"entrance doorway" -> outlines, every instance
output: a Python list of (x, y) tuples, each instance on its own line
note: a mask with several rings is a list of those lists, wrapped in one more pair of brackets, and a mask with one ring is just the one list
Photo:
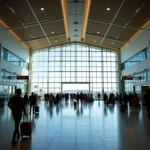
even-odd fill
[(65, 82), (61, 84), (61, 92), (64, 93), (77, 93), (78, 91), (78, 93), (82, 92), (85, 93), (89, 93), (90, 91), (89, 86), (90, 88), (90, 84), (86, 82), (87, 83), (75, 83), (77, 82), (73, 83), (71, 82), (67, 83), (69, 82)]

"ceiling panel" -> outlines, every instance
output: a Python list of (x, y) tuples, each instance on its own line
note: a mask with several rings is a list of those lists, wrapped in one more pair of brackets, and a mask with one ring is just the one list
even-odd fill
[(31, 49), (38, 49), (36, 48), (42, 47), (49, 46), (47, 39), (45, 38), (46, 39), (42, 39), (38, 40), (38, 44), (36, 41), (37, 40), (34, 40), (26, 43), (31, 47), (33, 48)]
[(60, 22), (55, 22), (53, 23), (54, 31), (59, 34), (60, 33), (64, 33), (65, 31), (64, 22), (62, 21), (58, 21)]
[[(106, 33), (106, 39), (105, 39), (102, 44), (103, 45), (110, 47), (114, 47), (118, 48), (120, 45), (120, 47), (132, 37), (149, 19), (150, 21), (150, 1), (148, 0), (126, 0), (119, 12), (114, 22), (111, 26), (110, 25), (120, 5), (122, 1), (123, 0), (104, 0), (98, 1), (100, 0), (94, 0), (91, 5), (89, 17), (89, 19), (86, 32), (92, 34), (97, 34), (97, 32), (100, 32), (99, 36), (105, 36)], [(110, 11), (107, 11), (106, 8), (110, 7)], [(108, 29), (108, 33), (106, 32)], [(100, 39), (99, 44), (101, 41)], [(109, 27), (109, 25), (110, 26), (110, 30)]]
[(106, 37), (111, 37), (117, 40), (120, 40), (126, 42), (127, 40), (128, 39), (137, 32), (137, 30), (129, 29), (128, 28), (124, 29), (121, 27), (112, 26), (108, 33)]
[[(92, 2), (90, 10), (89, 18), (96, 19), (101, 19), (111, 21), (113, 18), (121, 2), (120, 0), (106, 0), (108, 1), (104, 0), (96, 0), (92, 1)], [(108, 11), (105, 9), (109, 7), (110, 8), (112, 9), (109, 11)]]
[(101, 34), (99, 35), (104, 35), (106, 33), (107, 29), (109, 26), (108, 24), (94, 22), (92, 21), (88, 21), (87, 32), (90, 33), (94, 33), (94, 34), (98, 32)]
[(91, 35), (86, 35), (85, 42), (90, 43), (88, 44), (100, 45), (100, 40), (102, 40), (102, 38), (97, 36)]
[(52, 45), (55, 45), (66, 42), (67, 40), (66, 39), (66, 35), (64, 34), (62, 35), (61, 35), (53, 37), (49, 37), (50, 42), (51, 40)]
[[(27, 40), (32, 38), (33, 35), (33, 38), (35, 38), (39, 37), (44, 36), (44, 35), (40, 27), (38, 25), (36, 26), (28, 27), (27, 30), (23, 28), (19, 29), (12, 30), (23, 40)], [(32, 36), (31, 35), (32, 33)]]
[(109, 48), (113, 48), (114, 49), (115, 48), (119, 50), (121, 46), (122, 47), (124, 44), (124, 43), (116, 41), (105, 39), (101, 46), (108, 47)]
[[(60, 2), (60, 0), (59, 1), (53, 0), (32, 0), (31, 3), (32, 6), (34, 10), (40, 21), (47, 20), (49, 20), (61, 18), (63, 17), (62, 14)], [(44, 8), (44, 11), (39, 10), (42, 8)]]

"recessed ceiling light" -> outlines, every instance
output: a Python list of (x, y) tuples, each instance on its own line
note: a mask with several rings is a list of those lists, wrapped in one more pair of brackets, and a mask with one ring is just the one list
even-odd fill
[(100, 34), (100, 32), (97, 32), (97, 34)]
[(107, 11), (110, 11), (110, 8), (107, 8)]
[(96, 43), (96, 40), (94, 40), (94, 43)]
[(54, 31), (52, 31), (52, 34), (54, 34)]
[(44, 8), (41, 8), (41, 11), (44, 11)]
[(77, 20), (75, 23), (74, 21), (74, 24), (78, 24)]

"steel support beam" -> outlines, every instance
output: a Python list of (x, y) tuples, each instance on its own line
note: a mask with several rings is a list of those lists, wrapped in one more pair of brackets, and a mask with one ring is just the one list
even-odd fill
[[(109, 37), (105, 37), (105, 39), (111, 40), (119, 42), (126, 43), (126, 41), (121, 40), (114, 38)], [(88, 33), (85, 34), (87, 35), (94, 36), (103, 38), (104, 36), (96, 34)]]
[[(54, 20), (49, 20), (41, 21), (40, 23), (41, 25), (55, 22), (63, 21), (63, 19), (58, 19)], [(35, 23), (31, 23), (25, 24), (25, 26), (26, 28), (39, 25), (37, 22), (33, 22)], [(13, 26), (15, 27), (7, 28), (9, 30), (15, 30), (13, 29), (17, 30), (15, 29), (21, 29), (25, 27), (22, 26)]]
[(26, 0), (27, 3), (31, 11), (34, 16), (42, 31), (45, 36), (45, 37), (47, 40), (50, 46), (51, 46), (51, 43), (46, 34), (39, 20), (32, 7), (29, 1), (30, 0)]
[(100, 43), (101, 46), (102, 44), (105, 39), (105, 38), (107, 35), (109, 31), (112, 26), (112, 25), (114, 22), (120, 11), (122, 7), (125, 2), (125, 0), (122, 0), (122, 1), (115, 15), (108, 28), (103, 38)]
[[(99, 23), (110, 24), (112, 22), (101, 20), (87, 19), (90, 21), (91, 21)], [(136, 30), (142, 30), (144, 28), (140, 28), (132, 26), (126, 26), (126, 27), (126, 28)], [(111, 25), (124, 28), (125, 26), (123, 25), (114, 23)]]
[[(43, 37), (31, 38), (33, 39), (23, 40), (26, 42), (35, 41), (33, 40), (38, 40), (46, 38), (45, 36), (41, 36)], [(62, 34), (56, 34), (48, 36), (47, 35), (48, 38), (53, 37), (64, 35), (66, 34), (64, 33), (60, 33)]]

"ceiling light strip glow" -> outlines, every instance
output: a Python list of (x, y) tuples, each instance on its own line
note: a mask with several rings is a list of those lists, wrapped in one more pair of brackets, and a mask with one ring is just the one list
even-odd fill
[(67, 6), (68, 2), (67, 0), (61, 0), (62, 8), (64, 20), (65, 28), (66, 32), (67, 40), (69, 43), (71, 41), (70, 36), (69, 22), (68, 15), (68, 4)]
[[(29, 49), (29, 47), (26, 43), (22, 42), (24, 41), (22, 40), (11, 30), (9, 30), (17, 39), (25, 45), (25, 47)], [(0, 22), (5, 28), (9, 28), (1, 19)]]
[(88, 19), (90, 8), (91, 0), (85, 0), (84, 9), (83, 19), (82, 28), (81, 41), (82, 43), (85, 39), (85, 35), (87, 26)]
[[(121, 49), (127, 45), (136, 35), (137, 37), (137, 34), (139, 34), (141, 30), (139, 30), (126, 42), (121, 48)], [(148, 20), (141, 28), (143, 29), (144, 28), (150, 23), (150, 20)]]

